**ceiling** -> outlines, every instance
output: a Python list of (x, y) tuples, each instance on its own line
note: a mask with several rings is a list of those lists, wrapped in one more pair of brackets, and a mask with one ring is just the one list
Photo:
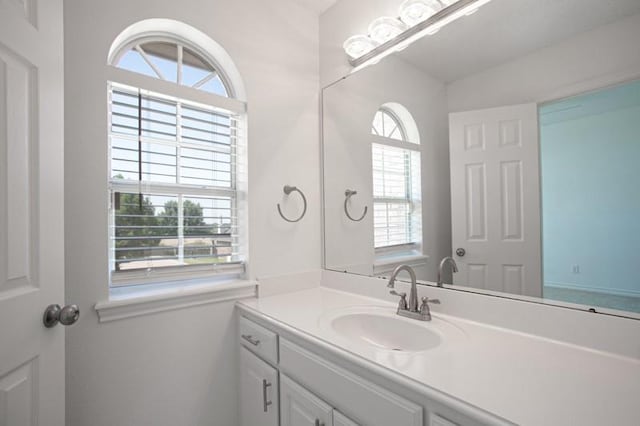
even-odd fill
[(336, 0), (295, 0), (297, 2), (314, 11), (319, 15), (321, 14), (338, 1)]
[(554, 44), (578, 34), (607, 24), (640, 12), (640, 0), (493, 0), (471, 16), (465, 17), (449, 25), (434, 35), (424, 37), (397, 55), (441, 81), (451, 82), (490, 68)]

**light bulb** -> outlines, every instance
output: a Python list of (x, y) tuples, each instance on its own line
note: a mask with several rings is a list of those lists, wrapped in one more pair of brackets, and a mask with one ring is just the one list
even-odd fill
[(381, 17), (373, 21), (369, 27), (369, 37), (377, 43), (382, 44), (394, 38), (406, 30), (407, 26), (402, 22), (400, 20), (388, 17)]
[(364, 55), (375, 48), (379, 44), (370, 38), (364, 35), (356, 35), (349, 38), (344, 42), (343, 47), (348, 56), (354, 59), (356, 59)]
[(401, 5), (399, 11), (400, 19), (407, 25), (411, 27), (419, 23), (424, 21), (442, 9), (442, 4), (436, 0), (406, 0)]

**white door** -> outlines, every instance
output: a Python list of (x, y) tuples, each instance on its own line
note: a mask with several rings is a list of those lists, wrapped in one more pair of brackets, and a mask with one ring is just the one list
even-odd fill
[(541, 257), (538, 116), (536, 103), (449, 114), (452, 206), (452, 241), (454, 256), (460, 272), (454, 275), (454, 284), (524, 295), (541, 297), (542, 293), (541, 270)]
[(63, 426), (65, 421), (65, 388), (64, 329), (60, 326), (44, 328), (43, 313), (48, 304), (64, 304), (63, 151), (63, 77), (62, 0), (0, 0), (0, 425), (15, 426)]
[(240, 351), (240, 381), (241, 409), (240, 413), (242, 426), (253, 426), (257, 425), (266, 426), (278, 426), (278, 374), (276, 369), (260, 359), (245, 348), (241, 346)]
[(281, 375), (281, 392), (280, 396), (281, 404), (281, 426), (333, 426), (333, 421), (332, 414), (333, 408), (284, 375)]
[(333, 413), (333, 426), (360, 426), (336, 410), (334, 410)]

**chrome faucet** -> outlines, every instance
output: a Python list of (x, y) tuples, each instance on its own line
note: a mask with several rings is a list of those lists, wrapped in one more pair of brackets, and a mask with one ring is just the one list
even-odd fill
[(452, 257), (447, 257), (443, 258), (439, 265), (437, 277), (437, 286), (439, 287), (443, 287), (442, 275), (445, 264), (450, 263), (451, 263), (451, 267), (452, 273), (457, 273), (458, 269), (457, 265), (455, 261)]
[[(431, 316), (429, 302), (434, 303), (441, 303), (437, 300), (431, 300), (426, 297), (421, 298), (422, 304), (418, 307), (417, 282), (415, 273), (411, 267), (407, 265), (399, 265), (393, 272), (389, 280), (387, 287), (391, 288), (390, 294), (401, 297), (397, 309), (397, 314), (406, 317), (423, 321), (431, 321)], [(411, 280), (411, 287), (409, 301), (406, 300), (406, 293), (398, 293), (395, 289), (394, 285), (398, 275), (401, 271), (405, 271), (409, 273)]]

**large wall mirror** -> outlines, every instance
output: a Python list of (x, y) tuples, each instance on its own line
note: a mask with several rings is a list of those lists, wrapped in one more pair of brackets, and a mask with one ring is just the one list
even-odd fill
[(421, 283), (518, 298), (640, 319), (640, 47), (640, 4), (639, 0), (493, 0), (474, 14), (461, 19), (370, 66), (353, 73), (323, 89), (324, 255), (326, 269), (373, 276), (387, 276), (401, 263), (412, 265)]

